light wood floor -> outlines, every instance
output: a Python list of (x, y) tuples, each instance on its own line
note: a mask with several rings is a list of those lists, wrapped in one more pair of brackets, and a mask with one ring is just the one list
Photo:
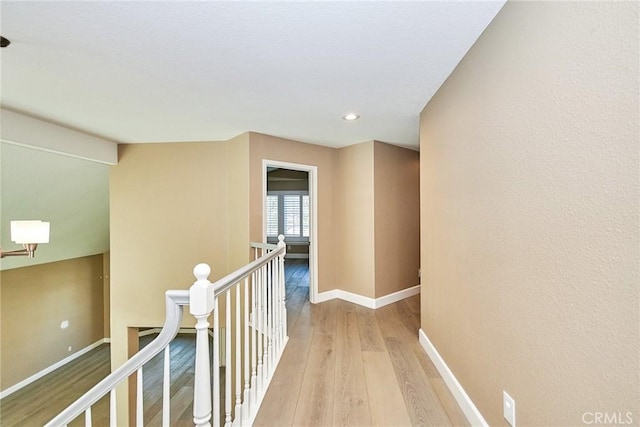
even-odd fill
[[(289, 324), (289, 342), (254, 425), (266, 426), (339, 425), (365, 426), (370, 425), (404, 426), (414, 425), (469, 425), (440, 377), (418, 343), (419, 313), (419, 297), (414, 297), (374, 311), (338, 300), (315, 305), (309, 304), (308, 271), (306, 260), (287, 260), (287, 305)], [(0, 401), (0, 426), (41, 426), (109, 373), (109, 345), (105, 344)], [(194, 356), (193, 335), (179, 335), (172, 345), (172, 426), (192, 425), (193, 362)], [(145, 367), (144, 385), (145, 401), (145, 425), (160, 425), (161, 359), (161, 354)], [(107, 425), (107, 400), (103, 399), (92, 408), (94, 427)], [(140, 338), (142, 347), (154, 336)], [(72, 426), (84, 424), (81, 416)]]
[[(110, 371), (110, 348), (108, 344), (104, 344), (97, 348), (18, 391), (0, 400), (0, 426), (42, 426), (107, 375)], [(192, 411), (195, 335), (189, 334), (179, 334), (171, 345), (171, 417), (173, 426), (192, 426)], [(161, 426), (162, 380), (163, 353), (161, 353), (144, 366), (144, 413), (145, 425), (154, 426)], [(97, 402), (92, 408), (93, 426), (108, 426), (108, 396)], [(139, 338), (142, 348), (157, 335), (151, 335)], [(82, 416), (72, 422), (70, 426), (84, 426), (84, 417)]]
[(42, 426), (100, 380), (109, 374), (110, 347), (106, 344), (99, 347), (27, 386), (0, 400), (0, 426)]
[(288, 299), (289, 341), (254, 424), (258, 426), (374, 426), (430, 426), (469, 425), (446, 385), (418, 342), (418, 332), (420, 325), (419, 295), (376, 310), (370, 310), (338, 299), (315, 305), (309, 304), (308, 289), (288, 287)]
[(309, 288), (309, 259), (285, 259), (285, 281), (287, 288), (287, 296), (298, 287)]

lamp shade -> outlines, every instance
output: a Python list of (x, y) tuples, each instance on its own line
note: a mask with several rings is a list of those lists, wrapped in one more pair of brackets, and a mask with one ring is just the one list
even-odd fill
[(37, 220), (22, 220), (20, 221), (11, 221), (11, 240), (17, 244), (31, 244), (48, 243), (49, 241), (50, 223)]

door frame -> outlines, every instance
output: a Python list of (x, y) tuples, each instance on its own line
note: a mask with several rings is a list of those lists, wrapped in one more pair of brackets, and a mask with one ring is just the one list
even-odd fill
[(317, 172), (317, 166), (264, 159), (262, 161), (262, 216), (263, 222), (262, 227), (263, 233), (263, 241), (266, 242), (266, 217), (267, 173), (267, 167), (275, 167), (292, 170), (308, 172), (308, 176), (309, 180), (308, 187), (310, 206), (310, 234), (309, 238), (310, 242), (309, 249), (309, 299), (311, 303), (316, 303), (318, 292), (318, 288), (317, 284), (318, 280), (317, 243), (318, 230), (317, 223)]

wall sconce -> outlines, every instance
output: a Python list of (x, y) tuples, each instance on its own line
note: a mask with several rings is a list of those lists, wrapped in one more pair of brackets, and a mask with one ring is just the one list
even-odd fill
[(21, 256), (25, 255), (31, 258), (34, 258), (34, 253), (39, 243), (49, 243), (50, 223), (37, 220), (24, 220), (20, 221), (11, 221), (11, 240), (17, 244), (22, 244), (24, 248), (10, 251), (3, 251), (0, 248), (0, 258), (7, 256)]

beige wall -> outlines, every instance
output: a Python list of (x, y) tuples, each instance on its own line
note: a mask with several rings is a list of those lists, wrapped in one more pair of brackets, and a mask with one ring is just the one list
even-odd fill
[(420, 249), (419, 240), (419, 152), (375, 141), (371, 141), (338, 149), (335, 180), (336, 184), (335, 198), (336, 288), (371, 298), (378, 298), (417, 285)]
[[(114, 342), (112, 353), (118, 350), (120, 343), (126, 342), (125, 331), (128, 326), (147, 327), (162, 326), (165, 316), (164, 291), (171, 289), (188, 289), (195, 281), (191, 271), (198, 262), (207, 262), (212, 268), (211, 280), (226, 275), (228, 262), (227, 241), (227, 146), (223, 143), (181, 143), (177, 144), (137, 144), (120, 146), (119, 163), (111, 169), (110, 181), (111, 195), (111, 330)], [(123, 361), (116, 356), (113, 361), (117, 366)]]
[(338, 150), (336, 166), (336, 187), (335, 200), (336, 212), (335, 216), (336, 222), (335, 246), (337, 273), (335, 288), (371, 298), (375, 298), (375, 256), (374, 221), (375, 214), (374, 203), (374, 142), (370, 141), (342, 148)]
[(317, 185), (318, 189), (318, 252), (317, 256), (318, 268), (318, 291), (322, 292), (335, 289), (335, 264), (334, 254), (335, 250), (334, 235), (334, 174), (336, 150), (331, 148), (302, 143), (252, 132), (250, 136), (250, 235), (252, 241), (262, 241), (263, 236), (262, 165), (263, 159), (308, 165), (317, 167), (318, 181)]
[[(80, 258), (2, 271), (0, 287), (2, 296), (1, 303), (1, 389), (4, 390), (103, 338), (103, 283), (101, 277), (103, 273), (102, 254)], [(69, 326), (66, 330), (59, 327), (63, 320), (69, 320)], [(68, 351), (70, 345), (72, 350)]]
[(419, 152), (375, 141), (373, 145), (374, 157), (373, 162), (374, 178), (373, 182), (375, 206), (374, 213), (375, 269), (375, 297), (377, 298), (417, 285), (419, 281), (418, 274), (420, 259), (419, 210)]
[[(251, 239), (259, 242), (262, 238), (263, 214), (262, 159), (316, 166), (318, 170), (318, 292), (324, 292), (339, 289), (372, 298), (376, 298), (416, 285), (419, 260), (419, 156), (417, 152), (386, 144), (372, 141), (337, 149), (302, 143), (257, 133), (250, 133), (250, 175)], [(380, 247), (380, 256), (375, 252)], [(382, 277), (378, 282), (377, 273)]]
[(639, 309), (638, 130), (638, 3), (508, 2), (421, 114), (421, 203), (422, 327), (490, 425), (506, 425), (502, 415), (502, 389), (516, 400), (518, 425), (581, 425), (584, 411), (632, 412), (635, 425), (640, 423)]
[(249, 237), (249, 191), (250, 187), (249, 160), (249, 133), (245, 133), (234, 138), (225, 144), (227, 148), (228, 177), (226, 181), (228, 206), (224, 209), (228, 219), (228, 228), (227, 239), (229, 248), (227, 272), (230, 272), (244, 265), (250, 260)]
[[(120, 366), (128, 357), (128, 327), (161, 327), (165, 318), (165, 291), (171, 289), (188, 289), (194, 282), (192, 271), (196, 263), (207, 262), (212, 268), (211, 281), (225, 275), (232, 256), (228, 252), (227, 167), (230, 157), (225, 143), (197, 143), (120, 145), (119, 150), (119, 163), (111, 168), (110, 178), (111, 280), (111, 367)], [(194, 319), (186, 313), (183, 319), (183, 326), (194, 326)], [(126, 388), (119, 388), (119, 403), (126, 401)], [(118, 420), (124, 424), (125, 417)]]

